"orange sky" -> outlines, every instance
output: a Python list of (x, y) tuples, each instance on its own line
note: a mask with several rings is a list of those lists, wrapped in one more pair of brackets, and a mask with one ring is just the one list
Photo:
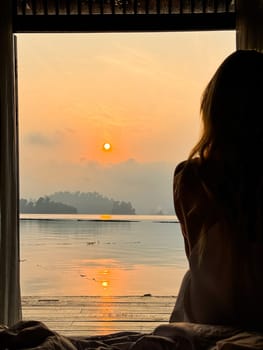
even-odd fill
[[(122, 194), (113, 185), (111, 189), (104, 176), (107, 172), (107, 179), (115, 179), (122, 169), (124, 178), (131, 171), (131, 164), (136, 164), (145, 175), (152, 171), (153, 164), (158, 164), (161, 172), (162, 163), (174, 165), (186, 157), (197, 139), (199, 132), (199, 107), (201, 94), (212, 74), (224, 58), (235, 49), (235, 32), (194, 32), (190, 33), (53, 34), (18, 34), (19, 111), (21, 196), (34, 198), (58, 190), (83, 191), (102, 189), (108, 195)], [(112, 152), (102, 151), (103, 142), (111, 142)]]

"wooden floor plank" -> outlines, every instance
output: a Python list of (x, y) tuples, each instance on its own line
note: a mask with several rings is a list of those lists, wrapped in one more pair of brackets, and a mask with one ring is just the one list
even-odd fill
[(23, 320), (38, 320), (44, 322), (48, 327), (65, 335), (80, 335), (84, 336), (99, 335), (125, 331), (133, 331), (145, 333), (151, 333), (156, 326), (162, 323), (168, 323), (176, 298), (172, 296), (162, 297), (157, 296), (139, 297), (134, 296), (112, 297), (91, 297), (87, 296), (73, 297), (30, 297), (22, 297)]

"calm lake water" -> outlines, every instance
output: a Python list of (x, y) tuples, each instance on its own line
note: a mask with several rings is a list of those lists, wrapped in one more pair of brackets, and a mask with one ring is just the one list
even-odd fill
[(147, 293), (154, 295), (177, 295), (181, 280), (188, 266), (184, 251), (184, 244), (179, 225), (174, 216), (132, 216), (61, 215), (21, 214), (20, 226), (21, 246), (21, 287), (23, 296), (100, 296), (143, 295)]

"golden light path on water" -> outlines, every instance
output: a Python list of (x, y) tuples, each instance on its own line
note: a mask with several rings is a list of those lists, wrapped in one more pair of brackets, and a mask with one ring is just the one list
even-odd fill
[(150, 216), (148, 220), (134, 221), (127, 221), (127, 219), (139, 220), (140, 216), (130, 217), (124, 216), (123, 221), (116, 220), (119, 216), (112, 215), (94, 216), (94, 221), (85, 221), (84, 216), (78, 215), (77, 219), (66, 219), (62, 216), (58, 216), (57, 220), (53, 220), (51, 215), (44, 215), (39, 219), (24, 219), (20, 222), (21, 236), (21, 283), (22, 295), (60, 296), (78, 296), (82, 295), (99, 296), (142, 295), (146, 294), (159, 295), (177, 295), (182, 278), (187, 268), (183, 245), (183, 240), (179, 231), (179, 225), (175, 222), (167, 222), (168, 217), (164, 216), (154, 220), (163, 220), (152, 222)]

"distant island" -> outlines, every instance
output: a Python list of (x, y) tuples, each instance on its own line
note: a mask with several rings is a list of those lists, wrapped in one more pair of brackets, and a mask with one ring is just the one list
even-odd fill
[(137, 213), (130, 202), (120, 201), (108, 198), (96, 192), (77, 192), (56, 192), (48, 196), (41, 197), (36, 200), (29, 200), (22, 198), (20, 200), (20, 212), (23, 213), (54, 214), (52, 213), (61, 214), (77, 214), (75, 213), (84, 214), (119, 214), (134, 215)]
[(34, 201), (29, 201), (25, 199), (20, 199), (20, 211), (21, 213), (40, 214), (40, 213), (45, 214), (59, 213), (60, 214), (73, 214), (77, 213), (77, 209), (75, 207), (61, 203), (57, 202), (51, 201), (49, 197), (45, 196), (47, 197), (40, 197), (38, 200)]

